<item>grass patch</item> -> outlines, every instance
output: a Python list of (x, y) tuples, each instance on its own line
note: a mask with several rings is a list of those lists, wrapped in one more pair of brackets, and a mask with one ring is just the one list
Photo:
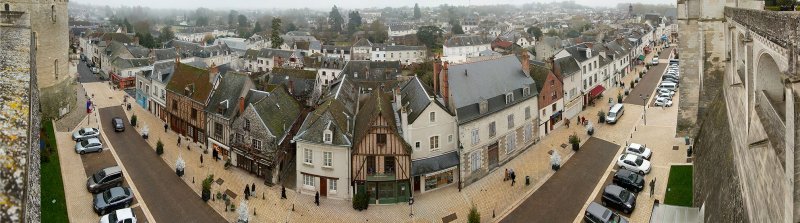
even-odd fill
[(693, 171), (692, 173), (693, 166), (689, 165), (681, 165), (679, 166), (671, 166), (667, 186), (667, 190), (664, 201), (665, 204), (672, 205), (691, 207), (693, 199)]
[(40, 183), (41, 187), (41, 222), (69, 222), (65, 200), (64, 190), (59, 161), (57, 146), (53, 124), (50, 120), (42, 120), (43, 127), (41, 136), (45, 143), (45, 147), (41, 154), (42, 158)]

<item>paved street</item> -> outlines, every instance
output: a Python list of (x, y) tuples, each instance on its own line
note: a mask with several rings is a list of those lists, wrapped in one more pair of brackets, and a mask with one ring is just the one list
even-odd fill
[(620, 146), (604, 140), (592, 137), (587, 141), (575, 155), (557, 171), (554, 175), (529, 197), (516, 209), (500, 222), (569, 222), (575, 219), (575, 215), (581, 208), (605, 172), (610, 163), (619, 152)]
[(86, 62), (80, 61), (77, 67), (78, 73), (78, 82), (83, 83), (98, 82), (102, 81), (97, 74), (93, 74), (90, 69), (91, 68), (87, 67)]
[[(647, 96), (652, 98), (652, 94), (660, 82), (665, 69), (668, 65), (668, 61), (666, 62), (661, 62), (657, 65), (650, 68), (635, 87), (629, 94), (630, 96), (623, 101), (628, 104), (644, 105), (646, 103), (638, 96)], [(663, 49), (659, 57), (662, 61), (668, 58), (673, 47), (669, 47), (671, 48)], [(650, 63), (650, 60), (647, 60), (646, 63)]]
[[(141, 199), (149, 205), (149, 210), (157, 222), (222, 222), (226, 220), (201, 200), (199, 196), (195, 193), (175, 175), (174, 170), (167, 165), (154, 153), (150, 147), (133, 128), (129, 127), (125, 132), (115, 133), (111, 131), (104, 131), (106, 135), (126, 169), (128, 174), (137, 186), (138, 191), (142, 195)], [(128, 123), (127, 116), (120, 106), (99, 109), (100, 115), (100, 120), (109, 120), (113, 117), (122, 117)], [(110, 128), (104, 124), (104, 128)]]

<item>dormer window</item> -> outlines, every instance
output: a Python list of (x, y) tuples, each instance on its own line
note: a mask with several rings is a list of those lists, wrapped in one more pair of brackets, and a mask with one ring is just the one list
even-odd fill
[(529, 96), (530, 94), (530, 88), (528, 87), (524, 87), (523, 90), (523, 96)]
[(479, 114), (483, 114), (487, 112), (488, 110), (488, 101), (486, 100), (482, 100), (479, 104)]
[(509, 92), (511, 93), (506, 93), (505, 98), (506, 104), (509, 104), (513, 102), (514, 101), (514, 97), (513, 92)]
[(325, 130), (323, 133), (323, 142), (327, 144), (332, 144), (332, 131), (330, 130)]
[(245, 131), (249, 131), (250, 129), (250, 120), (245, 119), (244, 128)]

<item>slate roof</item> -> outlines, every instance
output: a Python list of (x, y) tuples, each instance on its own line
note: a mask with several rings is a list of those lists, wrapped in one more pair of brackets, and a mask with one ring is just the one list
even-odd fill
[(225, 38), (219, 38), (215, 40), (215, 44), (224, 44), (228, 46), (230, 48), (234, 50), (242, 51), (246, 51), (248, 48), (247, 43), (248, 39), (240, 38), (227, 37)]
[(270, 92), (268, 96), (253, 104), (252, 105), (263, 122), (273, 135), (282, 140), (291, 128), (294, 122), (298, 119), (301, 114), (301, 105), (290, 95), (288, 93), (285, 88), (280, 87)]
[(318, 56), (314, 57), (304, 57), (304, 63), (303, 63), (306, 68), (329, 69), (342, 69), (346, 63), (343, 58), (335, 57)]
[(257, 58), (272, 58), (276, 56), (278, 56), (282, 58), (291, 58), (291, 57), (294, 53), (294, 51), (288, 50), (284, 50), (265, 48), (266, 49), (256, 50), (250, 49), (246, 51), (244, 57), (245, 59), (254, 60)]
[[(450, 94), (450, 99), (457, 110), (458, 119), (459, 123), (466, 123), (481, 117), (503, 109), (519, 102), (538, 95), (533, 79), (523, 72), (520, 60), (515, 55), (508, 55), (499, 58), (468, 63), (454, 64), (449, 66), (448, 75), (448, 82)], [(488, 111), (483, 114), (479, 114), (479, 103), (484, 100), (488, 100)], [(505, 93), (514, 92), (514, 102), (509, 104), (505, 103)], [(522, 97), (522, 87), (528, 87), (530, 90), (530, 95)]]
[(385, 94), (381, 91), (375, 91), (367, 96), (356, 117), (354, 133), (354, 144), (353, 148), (357, 147), (373, 127), (372, 122), (380, 116), (387, 122), (387, 128), (402, 142), (402, 146), (411, 154), (411, 147), (403, 140), (401, 135), (398, 133), (394, 110), (392, 108), (390, 96), (391, 95)]
[(142, 46), (130, 44), (126, 46), (127, 49), (134, 57), (139, 58), (148, 57), (150, 52), (150, 50), (149, 49)]
[(297, 141), (303, 141), (320, 144), (324, 143), (322, 138), (324, 130), (328, 129), (332, 131), (332, 145), (341, 146), (351, 146), (354, 126), (353, 122), (357, 105), (358, 95), (355, 89), (355, 85), (347, 78), (343, 77), (331, 83), (329, 91), (322, 97), (321, 101), (323, 101), (313, 112), (309, 113), (294, 139)]
[(235, 72), (228, 72), (223, 74), (216, 88), (212, 92), (205, 110), (209, 113), (218, 114), (222, 115), (225, 119), (231, 119), (235, 115), (238, 108), (239, 98), (243, 92), (248, 78), (247, 75)]
[[(167, 85), (167, 89), (178, 95), (189, 97), (198, 102), (205, 103), (211, 91), (212, 87), (211, 83), (209, 81), (209, 71), (202, 69), (193, 67), (179, 62), (175, 67), (173, 76), (171, 80)], [(190, 95), (185, 95), (187, 87), (189, 89), (193, 89), (193, 93)]]
[(125, 58), (115, 57), (111, 62), (116, 68), (121, 69), (126, 69), (140, 67), (149, 66), (151, 61), (147, 58)]
[(273, 71), (269, 80), (269, 85), (278, 85), (289, 86), (290, 80), (293, 86), (291, 91), (292, 95), (299, 97), (303, 97), (310, 96), (314, 89), (316, 78), (316, 71), (293, 69), (283, 69), (277, 68), (273, 70)]
[(173, 60), (178, 56), (177, 52), (175, 48), (168, 48), (164, 49), (153, 49), (153, 53), (155, 57), (156, 61), (167, 60)]
[(560, 67), (561, 73), (560, 75), (564, 78), (568, 77), (574, 74), (578, 74), (581, 70), (580, 66), (575, 59), (571, 56), (566, 56), (568, 57), (560, 58), (555, 60), (556, 65)]
[(431, 87), (423, 83), (418, 77), (415, 76), (410, 79), (402, 86), (400, 91), (401, 95), (401, 105), (406, 107), (409, 112), (408, 117), (409, 123), (413, 123), (430, 104), (435, 104), (449, 112), (447, 108), (442, 102), (440, 97), (436, 97)]
[(482, 36), (474, 35), (467, 35), (461, 34), (463, 35), (457, 35), (452, 37), (445, 41), (444, 46), (450, 47), (469, 46), (477, 45), (490, 44), (491, 40)]
[(178, 52), (183, 58), (195, 56), (196, 57), (207, 58), (213, 56), (219, 55), (223, 55), (227, 52), (231, 51), (230, 47), (224, 44), (213, 45), (209, 46), (204, 46), (197, 43), (188, 42), (179, 40), (172, 40), (166, 44), (167, 47), (171, 47), (176, 48)]
[(344, 54), (350, 54), (351, 50), (351, 46), (344, 46), (326, 45), (322, 45), (322, 47), (321, 48), (324, 53), (335, 54), (333, 53), (338, 54), (342, 52), (344, 52)]
[(153, 77), (160, 77), (158, 78), (154, 78), (154, 80), (156, 80), (162, 83), (168, 83), (171, 79), (173, 75), (175, 66), (175, 62), (173, 61), (167, 61), (169, 62), (155, 63), (154, 65), (153, 72), (156, 76)]
[(362, 86), (375, 89), (381, 85), (389, 86), (396, 81), (398, 75), (401, 75), (401, 66), (400, 61), (378, 61), (356, 60), (352, 60), (347, 62), (342, 71), (342, 73), (348, 76), (353, 81)]
[(393, 31), (398, 31), (413, 30), (412, 26), (407, 24), (390, 24), (389, 27), (390, 30)]
[(585, 43), (581, 43), (573, 46), (567, 47), (563, 50), (565, 50), (574, 58), (578, 61), (581, 62), (588, 60), (599, 55), (599, 52), (595, 50), (592, 50), (590, 57), (587, 57), (586, 53), (581, 49), (590, 49), (592, 48), (592, 44)]

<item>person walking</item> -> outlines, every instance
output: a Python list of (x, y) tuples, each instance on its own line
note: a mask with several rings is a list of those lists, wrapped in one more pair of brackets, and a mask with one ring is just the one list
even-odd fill
[(318, 190), (315, 194), (315, 203), (318, 207), (320, 203), (319, 198), (319, 194)]
[(252, 183), (251, 187), (251, 191), (254, 192), (255, 192), (255, 183)]
[(504, 172), (504, 176), (503, 181), (507, 181), (509, 178), (509, 172), (507, 168), (506, 168)]
[(180, 147), (182, 138), (179, 134), (177, 142), (177, 146)]
[(245, 200), (249, 200), (250, 192), (248, 185), (247, 187), (246, 185), (244, 190)]
[(200, 157), (200, 163), (201, 165), (199, 166), (203, 167), (203, 155), (201, 152)]
[(168, 130), (168, 126), (165, 122), (164, 127), (165, 134)]
[(285, 186), (282, 186), (281, 195), (281, 199), (287, 199), (286, 193), (286, 189)]
[(510, 175), (511, 179), (512, 183), (511, 181), (511, 186), (514, 186), (515, 182), (516, 175), (514, 171), (513, 170), (512, 168)]
[(654, 193), (655, 187), (655, 181), (656, 179), (655, 178), (651, 180), (650, 183), (650, 197), (652, 197)]

